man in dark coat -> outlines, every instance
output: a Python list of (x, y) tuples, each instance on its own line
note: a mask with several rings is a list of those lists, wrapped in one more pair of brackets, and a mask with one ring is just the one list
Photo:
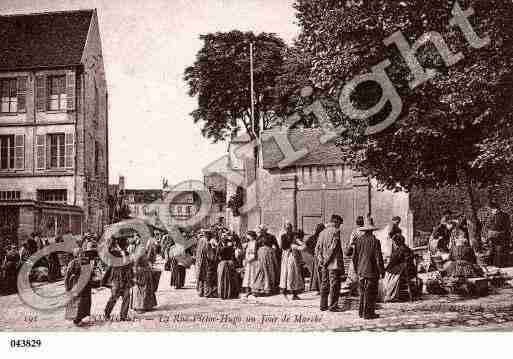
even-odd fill
[(345, 274), (344, 267), (341, 238), (340, 230), (343, 220), (339, 215), (334, 214), (327, 226), (321, 233), (318, 240), (315, 251), (321, 275), (320, 306), (321, 311), (329, 310), (334, 312), (342, 310), (338, 306), (341, 284), (341, 277)]
[(486, 223), (486, 232), (488, 244), (491, 250), (491, 264), (498, 267), (506, 267), (508, 260), (508, 253), (510, 244), (511, 226), (510, 218), (508, 214), (500, 209), (499, 205), (494, 201), (490, 201), (489, 206), (491, 210), (491, 214)]
[(375, 306), (378, 294), (379, 278), (384, 276), (384, 266), (380, 243), (372, 232), (378, 228), (370, 224), (361, 228), (363, 234), (357, 238), (354, 246), (353, 263), (359, 279), (360, 299), (359, 312), (359, 316), (365, 319), (374, 319), (379, 317), (375, 312)]
[(130, 290), (133, 284), (133, 267), (128, 257), (129, 254), (127, 250), (127, 242), (125, 237), (117, 237), (114, 247), (111, 251), (111, 253), (114, 257), (123, 258), (124, 265), (110, 267), (111, 295), (107, 303), (104, 311), (105, 319), (109, 320), (111, 316), (111, 313), (118, 299), (122, 297), (122, 303), (120, 311), (120, 320), (124, 321), (128, 319), (128, 314), (130, 302)]

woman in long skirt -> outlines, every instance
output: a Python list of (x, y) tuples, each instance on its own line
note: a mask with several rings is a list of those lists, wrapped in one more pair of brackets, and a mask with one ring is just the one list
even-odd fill
[(318, 240), (319, 235), (325, 228), (324, 224), (320, 223), (316, 226), (314, 234), (307, 239), (306, 244), (306, 248), (309, 253), (313, 256), (312, 264), (310, 270), (310, 284), (309, 291), (315, 291), (319, 294), (320, 288), (320, 284), (319, 267), (317, 261), (317, 257), (315, 254), (315, 250)]
[(218, 242), (214, 236), (206, 246), (206, 274), (204, 295), (208, 298), (214, 298), (218, 296), (217, 289), (218, 272), (217, 274), (219, 260), (218, 259)]
[(277, 271), (278, 265), (277, 257), (272, 247), (273, 245), (272, 240), (264, 240), (257, 252), (257, 268), (254, 281), (251, 286), (252, 294), (258, 296), (270, 295), (277, 292), (276, 288), (279, 280)]
[[(87, 283), (83, 289), (78, 293), (74, 293), (73, 297), (66, 307), (65, 314), (65, 318), (68, 320), (72, 320), (76, 326), (80, 326), (83, 319), (91, 314), (91, 306), (92, 300), (91, 295), (91, 280), (92, 270), (91, 273), (87, 279)], [(75, 257), (68, 265), (65, 276), (64, 282), (65, 288), (68, 293), (72, 291), (79, 281), (83, 264), (84, 265), (90, 265), (92, 258), (94, 255), (93, 251), (84, 252), (78, 248), (73, 252)]]
[(178, 260), (179, 256), (185, 255), (185, 251), (182, 250), (178, 251), (178, 248), (184, 248), (176, 243), (171, 249), (170, 247), (167, 254), (170, 265), (170, 286), (175, 288), (180, 289), (184, 287), (186, 274), (186, 269)]
[(239, 297), (240, 287), (240, 277), (236, 271), (235, 260), (235, 251), (233, 246), (229, 245), (220, 246), (218, 253), (220, 261), (218, 267), (218, 292), (219, 298), (226, 299), (234, 299)]
[(253, 283), (254, 283), (258, 267), (257, 249), (257, 234), (253, 231), (248, 231), (247, 236), (248, 241), (245, 245), (244, 258), (244, 274), (242, 286), (246, 291), (248, 297), (252, 292), (251, 288)]
[(2, 284), (4, 294), (12, 294), (17, 292), (17, 279), (18, 271), (21, 265), (20, 256), (14, 245), (11, 245), (10, 249), (7, 252), (4, 261), (2, 269), (4, 275)]
[(280, 287), (285, 297), (290, 293), (292, 294), (292, 299), (296, 300), (300, 299), (298, 293), (304, 291), (304, 281), (301, 269), (300, 251), (303, 247), (303, 244), (298, 241), (295, 234), (292, 230), (292, 226), (289, 222), (287, 225), (287, 232), (281, 236), (282, 258), (280, 280)]
[(132, 308), (140, 313), (153, 309), (157, 304), (155, 296), (154, 283), (152, 271), (147, 258), (145, 254), (137, 259), (134, 269), (134, 286), (132, 289)]
[(170, 262), (170, 273), (171, 271), (170, 284), (171, 286), (176, 288), (177, 289), (181, 289), (184, 287), (186, 274), (186, 269), (184, 266), (180, 265), (176, 258), (175, 257), (171, 257)]
[(383, 291), (382, 296), (384, 302), (389, 302), (407, 300), (408, 298), (402, 296), (404, 292), (403, 288), (408, 288), (408, 283), (416, 274), (416, 269), (413, 263), (413, 252), (406, 246), (404, 237), (402, 235), (400, 229), (396, 233), (390, 236), (393, 242), (393, 247), (389, 262), (385, 270), (385, 276), (382, 282)]

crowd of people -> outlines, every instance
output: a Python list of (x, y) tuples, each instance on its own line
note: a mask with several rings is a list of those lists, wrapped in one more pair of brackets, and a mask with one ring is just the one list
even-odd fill
[(434, 229), (430, 237), (428, 246), (430, 262), (429, 266), (432, 271), (426, 284), (428, 292), (435, 294), (456, 293), (470, 295), (477, 294), (468, 279), (473, 278), (479, 278), (484, 276), (486, 266), (490, 265), (500, 268), (506, 266), (510, 262), (512, 245), (511, 240), (511, 228), (509, 216), (501, 210), (496, 202), (491, 201), (489, 205), (490, 215), (484, 220), (481, 240), (472, 243), (467, 219), (463, 216), (454, 216), (451, 211), (445, 211), (439, 223)]
[[(196, 282), (199, 297), (230, 299), (238, 298), (242, 292), (246, 296), (268, 296), (280, 294), (292, 300), (300, 300), (300, 294), (306, 291), (305, 277), (310, 277), (310, 284), (308, 290), (316, 292), (320, 295), (320, 310), (336, 312), (343, 310), (339, 307), (341, 283), (349, 278), (358, 282), (360, 290), (360, 316), (367, 319), (376, 318), (375, 304), (379, 296), (379, 279), (385, 277), (386, 300), (399, 300), (399, 289), (404, 277), (409, 281), (416, 273), (411, 250), (407, 247), (396, 217), (389, 235), (394, 244), (392, 259), (385, 268), (379, 240), (372, 234), (376, 230), (370, 217), (365, 225), (363, 216), (357, 219), (355, 229), (349, 238), (342, 238), (340, 228), (344, 220), (335, 213), (328, 224), (319, 223), (312, 235), (306, 238), (301, 230), (294, 230), (290, 222), (285, 223), (277, 238), (268, 232), (266, 225), (259, 225), (256, 231), (250, 230), (241, 241), (237, 235), (227, 230), (219, 231), (214, 229), (204, 230), (199, 233), (195, 256)], [(311, 263), (306, 264), (304, 253), (308, 253), (312, 258)]]
[[(33, 232), (27, 240), (19, 247), (15, 244), (11, 243), (5, 248), (0, 249), (0, 294), (11, 294), (17, 292), (17, 286), (16, 282), (18, 273), (23, 264), (27, 262), (34, 254), (53, 243), (60, 243), (67, 234), (62, 235), (49, 238), (43, 238), (39, 232)], [(63, 278), (63, 270), (71, 259), (71, 255), (61, 252), (53, 252), (39, 259), (33, 264), (30, 279), (33, 281), (43, 281), (54, 282)], [(81, 237), (81, 241), (86, 241), (95, 240), (96, 236), (91, 233), (87, 233)]]
[[(110, 320), (115, 303), (121, 298), (120, 320), (127, 320), (130, 307), (139, 314), (157, 307), (156, 293), (161, 272), (155, 265), (158, 254), (165, 261), (164, 269), (170, 272), (170, 286), (178, 290), (184, 288), (187, 271), (194, 264), (198, 296), (208, 298), (235, 299), (241, 296), (271, 296), (281, 294), (287, 299), (300, 300), (300, 295), (306, 291), (305, 278), (310, 277), (308, 290), (319, 294), (319, 310), (338, 312), (342, 284), (358, 289), (360, 298), (359, 316), (366, 319), (378, 318), (375, 309), (376, 301), (392, 302), (418, 299), (422, 291), (423, 282), (418, 278), (416, 256), (408, 246), (400, 226), (401, 218), (396, 216), (386, 228), (386, 241), (376, 238), (376, 228), (371, 217), (358, 216), (352, 232), (346, 239), (342, 234), (341, 225), (347, 225), (339, 215), (333, 214), (327, 224), (319, 223), (316, 227), (314, 233), (306, 238), (302, 230), (294, 230), (293, 225), (287, 222), (276, 238), (264, 224), (254, 230), (250, 230), (241, 238), (234, 232), (219, 224), (187, 234), (184, 243), (175, 242), (171, 236), (159, 231), (153, 231), (153, 237), (143, 245), (137, 232), (130, 231), (113, 234), (108, 243), (108, 249), (113, 258), (118, 258), (123, 265), (109, 265), (98, 258), (98, 237), (92, 234), (76, 237), (77, 247), (73, 254), (54, 252), (37, 260), (32, 269), (46, 267), (46, 279), (51, 282), (64, 278), (65, 289), (73, 296), (66, 309), (66, 317), (78, 325), (90, 314), (92, 299), (92, 288), (109, 287), (112, 292), (104, 309), (104, 317)], [(429, 271), (426, 288), (431, 293), (458, 293), (469, 294), (468, 279), (484, 276), (483, 261), (500, 267), (507, 263), (507, 253), (511, 249), (509, 216), (493, 202), (490, 204), (491, 214), (484, 223), (485, 240), (478, 246), (471, 242), (467, 219), (463, 216), (455, 216), (449, 211), (445, 211), (439, 225), (433, 229), (428, 245)], [(15, 293), (17, 274), (22, 264), (38, 251), (50, 244), (48, 239), (43, 239), (36, 232), (18, 249), (10, 245), (1, 255), (2, 293)], [(75, 293), (77, 281), (85, 265), (92, 267), (86, 286)], [(65, 238), (58, 235), (52, 242), (59, 243)]]

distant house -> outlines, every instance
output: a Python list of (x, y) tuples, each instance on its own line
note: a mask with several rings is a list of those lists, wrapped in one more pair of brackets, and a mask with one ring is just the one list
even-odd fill
[(167, 195), (169, 200), (169, 213), (171, 217), (175, 220), (178, 225), (183, 222), (195, 216), (199, 209), (201, 205), (201, 201), (198, 194), (193, 191), (170, 191), (165, 194)]
[(93, 10), (72, 11), (0, 16), (0, 220), (1, 236), (10, 238), (13, 242), (26, 240), (33, 231), (40, 231), (45, 236), (54, 236), (70, 231), (77, 233), (88, 231), (100, 232), (108, 220), (107, 194), (108, 178), (108, 98), (97, 12)]
[(113, 184), (109, 185), (109, 212), (111, 222), (116, 222), (126, 218), (130, 218), (155, 217), (159, 216), (161, 211), (162, 211), (164, 191), (161, 189), (126, 189), (125, 176), (119, 176), (119, 184)]
[(125, 192), (125, 203), (127, 204), (130, 211), (130, 217), (154, 217), (158, 216), (161, 209), (163, 192), (161, 189), (126, 189)]

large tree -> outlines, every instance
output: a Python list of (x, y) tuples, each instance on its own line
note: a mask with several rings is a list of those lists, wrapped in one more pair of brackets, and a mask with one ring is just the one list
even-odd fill
[[(252, 130), (254, 125), (258, 136), (260, 126), (267, 127), (274, 117), (273, 105), (275, 80), (282, 70), (283, 56), (286, 46), (282, 39), (271, 33), (263, 33), (256, 35), (252, 32), (229, 31), (213, 33), (199, 36), (204, 44), (197, 54), (195, 63), (186, 69), (184, 78), (189, 87), (189, 96), (197, 97), (198, 105), (191, 115), (195, 123), (201, 123), (203, 136), (216, 142), (231, 137), (243, 127), (253, 139), (255, 135)], [(251, 123), (250, 64), (250, 42), (254, 47), (254, 115), (255, 123)]]
[[(382, 121), (390, 111), (390, 105), (380, 113), (363, 122), (344, 117), (345, 126), (350, 129), (338, 142), (344, 158), (357, 169), (378, 179), (380, 183), (388, 188), (410, 189), (417, 186), (436, 188), (448, 185), (464, 185), (467, 190), (473, 222), (478, 223), (472, 188), (498, 182), (509, 169), (501, 160), (507, 158), (499, 155), (501, 143), (512, 144), (504, 134), (504, 128), (511, 128), (512, 95), (513, 15), (513, 6), (510, 0), (458, 1), (463, 10), (473, 7), (475, 14), (468, 18), (479, 38), (490, 37), (490, 43), (480, 48), (471, 48), (460, 28), (450, 25), (455, 0), (405, 0), (401, 1), (369, 0), (350, 1), (327, 0), (296, 0), (295, 6), (301, 33), (295, 45), (311, 62), (309, 78), (315, 86), (337, 101), (342, 87), (356, 76), (370, 72), (372, 67), (386, 59), (392, 63), (385, 69), (401, 98), (403, 106), (401, 115), (395, 123), (384, 131), (368, 137), (362, 131), (365, 127)], [(422, 46), (416, 56), (423, 69), (437, 71), (438, 75), (411, 89), (409, 83), (415, 78), (394, 44), (386, 46), (383, 41), (399, 29), (410, 45), (427, 32), (439, 32), (454, 54), (461, 51), (465, 57), (448, 67), (432, 44)], [(356, 88), (351, 99), (354, 106), (363, 109), (372, 107), (382, 96), (381, 88), (373, 83), (364, 83)], [(290, 92), (294, 90), (283, 78), (280, 82)], [(494, 157), (495, 163), (485, 159)]]

